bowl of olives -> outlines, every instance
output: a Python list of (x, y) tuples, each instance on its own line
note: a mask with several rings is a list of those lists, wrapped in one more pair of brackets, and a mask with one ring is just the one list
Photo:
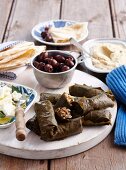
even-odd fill
[(66, 52), (58, 50), (49, 50), (41, 53), (33, 58), (32, 57), (31, 64), (32, 68), (33, 66), (33, 71), (37, 81), (43, 86), (47, 88), (53, 88), (51, 89), (62, 88), (66, 86), (71, 80), (74, 73), (74, 71), (77, 65), (77, 59), (72, 55), (68, 52)]

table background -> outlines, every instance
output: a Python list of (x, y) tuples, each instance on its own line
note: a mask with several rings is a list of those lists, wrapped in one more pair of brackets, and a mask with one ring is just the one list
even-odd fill
[[(89, 35), (87, 39), (96, 38), (110, 38), (115, 37), (125, 39), (126, 35), (126, 0), (0, 0), (0, 42), (4, 42), (14, 40), (21, 40), (34, 41), (30, 33), (33, 26), (40, 22), (49, 20), (54, 19), (66, 19), (80, 21), (89, 21)], [(10, 170), (8, 169), (18, 170), (22, 169), (23, 170), (27, 169), (32, 170), (70, 170), (126, 170), (126, 152), (125, 148), (119, 147), (114, 145), (113, 140), (113, 131), (104, 141), (103, 141), (95, 147), (87, 151), (77, 155), (65, 158), (52, 160), (27, 160), (16, 158), (11, 157), (0, 154), (0, 170)], [(70, 50), (74, 47), (67, 47), (63, 48), (59, 46), (57, 49), (68, 49)], [(84, 70), (84, 69), (81, 65), (77, 68)], [(54, 46), (53, 49), (56, 49)]]

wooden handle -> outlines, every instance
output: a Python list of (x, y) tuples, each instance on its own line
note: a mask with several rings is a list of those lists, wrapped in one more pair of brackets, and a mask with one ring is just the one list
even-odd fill
[(16, 123), (15, 121), (16, 127), (16, 136), (17, 140), (21, 141), (25, 140), (26, 136), (25, 125), (24, 114), (24, 110), (20, 107), (19, 106), (16, 110), (15, 114), (16, 118)]

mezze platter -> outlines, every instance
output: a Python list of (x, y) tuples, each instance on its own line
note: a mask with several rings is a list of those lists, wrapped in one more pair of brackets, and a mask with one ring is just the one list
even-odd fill
[[(15, 126), (14, 124), (10, 127), (6, 129), (0, 129), (0, 153), (17, 157), (21, 158), (32, 159), (51, 159), (65, 157), (77, 154), (85, 151), (95, 146), (103, 140), (111, 131), (113, 127), (115, 121), (117, 109), (117, 105), (115, 101), (113, 108), (108, 108), (112, 114), (111, 125), (102, 126), (96, 127), (84, 127), (82, 133), (70, 137), (64, 138), (66, 139), (50, 142), (46, 142), (40, 139), (41, 138), (29, 130), (27, 129), (26, 128), (27, 136), (26, 140), (22, 141), (18, 141), (15, 136)], [(35, 100), (39, 100), (39, 94), (42, 92), (63, 93), (68, 91), (68, 86), (73, 84), (76, 83), (82, 84), (91, 85), (95, 87), (99, 87), (99, 85), (102, 89), (107, 90), (108, 88), (103, 82), (96, 78), (90, 75), (80, 71), (76, 70), (74, 74), (73, 78), (70, 84), (69, 83), (67, 87), (61, 89), (55, 90), (49, 90), (44, 88), (37, 83), (34, 76), (31, 68), (27, 68), (29, 69), (25, 70), (25, 74), (21, 74), (17, 79), (16, 82), (19, 83), (23, 84), (32, 88), (36, 90), (38, 94), (38, 98)], [(26, 112), (25, 119), (26, 121), (34, 115), (34, 110), (33, 105), (27, 113)]]

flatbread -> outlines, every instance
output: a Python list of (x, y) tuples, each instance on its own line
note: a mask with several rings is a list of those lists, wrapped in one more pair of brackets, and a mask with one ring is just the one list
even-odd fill
[(0, 66), (0, 70), (5, 71), (5, 70), (9, 70), (19, 67), (26, 65), (26, 63), (29, 63), (31, 58), (38, 55), (42, 52), (45, 51), (46, 47), (47, 46), (35, 46), (31, 49), (29, 49), (24, 53), (16, 58), (13, 59), (5, 63), (1, 63)]
[(7, 50), (0, 52), (0, 60), (4, 59), (6, 56), (12, 55), (23, 51), (27, 50), (32, 47), (34, 47), (34, 43), (32, 42), (22, 42), (16, 45), (12, 46), (12, 48), (10, 48)]
[(78, 23), (68, 26), (58, 28), (54, 27), (52, 27), (49, 29), (49, 33), (50, 33), (55, 43), (60, 43), (69, 42), (69, 39), (72, 37), (76, 39), (77, 40), (79, 40), (85, 36), (87, 32), (87, 27), (88, 23), (87, 22), (81, 23), (82, 22)]
[(30, 58), (32, 57), (34, 52), (36, 52), (32, 49), (30, 50), (29, 50), (22, 55), (18, 58), (12, 60), (4, 64), (0, 64), (0, 70), (7, 69), (8, 71), (8, 69), (18, 65), (19, 65), (23, 64), (24, 66), (29, 59)]
[(21, 56), (27, 52), (31, 50), (33, 50), (35, 54), (35, 49), (31, 48), (29, 48), (29, 49), (21, 51), (20, 51), (17, 53), (4, 57), (4, 59), (0, 60), (0, 64), (3, 64), (15, 59)]

